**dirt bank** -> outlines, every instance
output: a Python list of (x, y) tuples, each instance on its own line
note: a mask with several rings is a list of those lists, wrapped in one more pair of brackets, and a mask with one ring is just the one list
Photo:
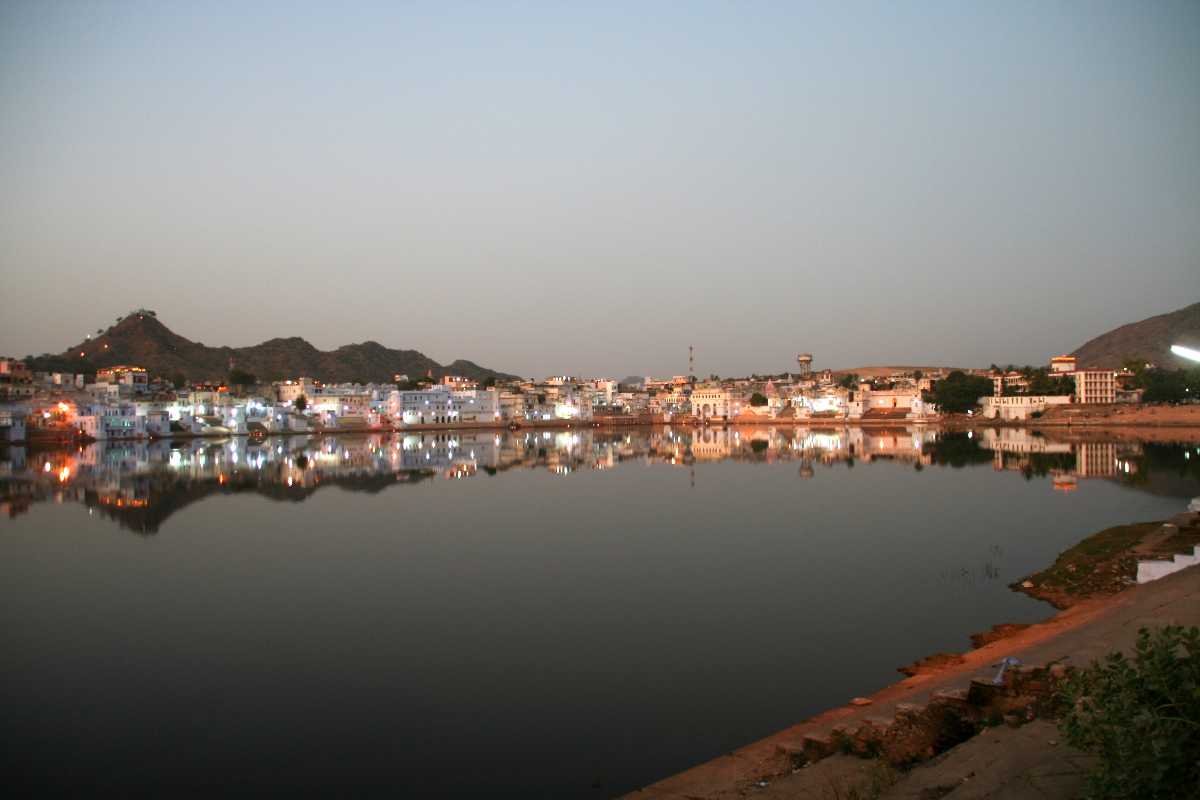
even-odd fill
[(1090, 536), (1061, 554), (1052, 566), (1010, 585), (1013, 589), (1050, 603), (1060, 609), (1070, 608), (1090, 598), (1111, 596), (1129, 588), (1136, 583), (1138, 561), (1142, 559), (1167, 559), (1177, 554), (1190, 553), (1195, 545), (1200, 544), (1200, 514), (1179, 514), (1168, 521), (1140, 523), (1113, 527)]
[[(750, 745), (626, 795), (630, 798), (709, 800), (750, 796), (815, 798), (830, 796), (830, 769), (861, 775), (865, 761), (854, 762), (836, 752), (867, 754), (897, 747), (904, 764), (930, 757), (948, 747), (947, 754), (969, 755), (966, 745), (937, 746), (937, 719), (950, 711), (988, 714), (1000, 709), (1000, 723), (1019, 725), (1041, 714), (1013, 685), (1040, 684), (1038, 691), (1045, 695), (1045, 681), (1070, 666), (1083, 666), (1113, 650), (1130, 649), (1140, 627), (1157, 622), (1190, 625), (1200, 624), (1200, 569), (1187, 569), (1140, 587), (1127, 581), (1126, 560), (1178, 552), (1200, 537), (1200, 513), (1173, 517), (1174, 527), (1164, 528), (1162, 522), (1119, 527), (1099, 532), (1063, 554), (1054, 565), (1030, 578), (1040, 579), (1064, 610), (1045, 622), (1027, 626), (999, 626), (975, 638), (980, 648), (960, 654), (942, 654), (916, 663), (911, 676), (860, 700), (832, 709)], [(990, 683), (999, 660), (1014, 656), (1022, 665), (997, 688)], [(914, 736), (921, 750), (912, 750)], [(968, 730), (957, 741), (971, 737)], [(1020, 704), (1006, 710), (1009, 701)], [(1045, 751), (1044, 742), (1033, 749)]]

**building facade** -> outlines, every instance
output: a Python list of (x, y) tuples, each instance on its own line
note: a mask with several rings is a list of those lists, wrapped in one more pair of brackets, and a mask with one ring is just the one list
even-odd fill
[(1114, 372), (1110, 370), (1081, 370), (1073, 373), (1075, 384), (1075, 399), (1076, 403), (1099, 404), (1116, 402), (1117, 385)]

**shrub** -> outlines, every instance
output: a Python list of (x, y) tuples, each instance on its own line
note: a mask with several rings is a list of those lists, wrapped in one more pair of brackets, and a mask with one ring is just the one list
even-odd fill
[(1069, 677), (1058, 695), (1065, 711), (1058, 727), (1069, 744), (1098, 756), (1098, 762), (1089, 777), (1092, 798), (1200, 798), (1200, 627), (1165, 626), (1152, 632), (1141, 628), (1132, 659), (1116, 652)]

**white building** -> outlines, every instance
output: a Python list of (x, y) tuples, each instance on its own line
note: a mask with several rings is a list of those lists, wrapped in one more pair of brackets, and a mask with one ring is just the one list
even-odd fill
[(90, 437), (98, 440), (131, 439), (145, 438), (147, 436), (146, 423), (147, 417), (137, 415), (135, 406), (126, 404), (111, 406), (102, 404), (87, 408), (78, 416), (76, 422), (81, 432)]
[(12, 406), (0, 410), (0, 441), (15, 442), (26, 441), (26, 418), (30, 409), (20, 406)]
[(732, 400), (730, 391), (719, 387), (698, 387), (692, 390), (690, 399), (692, 415), (701, 419), (726, 418), (733, 416), (732, 411)]
[(1012, 396), (993, 396), (981, 398), (983, 416), (988, 419), (1017, 420), (1026, 420), (1035, 412), (1039, 413), (1044, 411), (1049, 405), (1061, 405), (1071, 403), (1072, 398), (1067, 395), (1056, 396), (1034, 395), (1016, 395)]
[(453, 391), (446, 386), (438, 386), (427, 390), (405, 391), (395, 391), (390, 394), (387, 409), (393, 420), (405, 425), (451, 424), (462, 423), (497, 423), (501, 418), (501, 407), (499, 394), (495, 388)]
[(1077, 357), (1068, 355), (1053, 356), (1050, 360), (1050, 370), (1052, 374), (1067, 374), (1077, 372)]
[(1098, 404), (1116, 402), (1117, 387), (1114, 372), (1110, 370), (1081, 370), (1073, 373), (1075, 384), (1075, 400), (1079, 403)]

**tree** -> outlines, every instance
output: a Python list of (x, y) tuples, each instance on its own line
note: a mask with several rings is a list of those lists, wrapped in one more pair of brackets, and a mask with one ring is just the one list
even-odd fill
[(991, 380), (983, 377), (967, 375), (961, 371), (955, 369), (946, 377), (935, 382), (932, 389), (923, 392), (923, 399), (938, 406), (940, 411), (952, 413), (964, 413), (977, 407), (980, 398), (991, 394), (993, 389)]
[(296, 411), (300, 412), (304, 412), (309, 404), (305, 395), (302, 394), (293, 401), (293, 405)]
[(1089, 777), (1089, 796), (1103, 800), (1109, 798), (1200, 798), (1200, 697), (1200, 628), (1168, 625), (1152, 630), (1141, 628), (1131, 657), (1117, 651), (1070, 675), (1057, 696), (1064, 712), (1058, 727), (1068, 743), (1096, 757)]
[(1144, 389), (1143, 401), (1150, 402), (1177, 403), (1197, 398), (1200, 394), (1200, 368), (1173, 370), (1155, 368), (1144, 370), (1136, 376), (1134, 384)]
[(919, 381), (924, 377), (923, 371), (919, 370), (915, 370), (913, 373), (913, 379)]
[(768, 405), (768, 400), (763, 394), (756, 392), (752, 394), (750, 401), (750, 405), (754, 407), (762, 407)]
[(859, 376), (854, 373), (847, 373), (837, 380), (840, 387), (849, 389), (855, 387), (859, 381)]
[(496, 383), (496, 378), (493, 376), (489, 376), (484, 380), (483, 384), (483, 388), (490, 388), (495, 387)]
[(172, 374), (170, 380), (176, 389), (181, 389), (186, 385), (187, 381), (186, 375), (179, 370)]
[(234, 386), (241, 387), (251, 386), (258, 382), (255, 375), (236, 367), (230, 370), (228, 378), (230, 384)]

